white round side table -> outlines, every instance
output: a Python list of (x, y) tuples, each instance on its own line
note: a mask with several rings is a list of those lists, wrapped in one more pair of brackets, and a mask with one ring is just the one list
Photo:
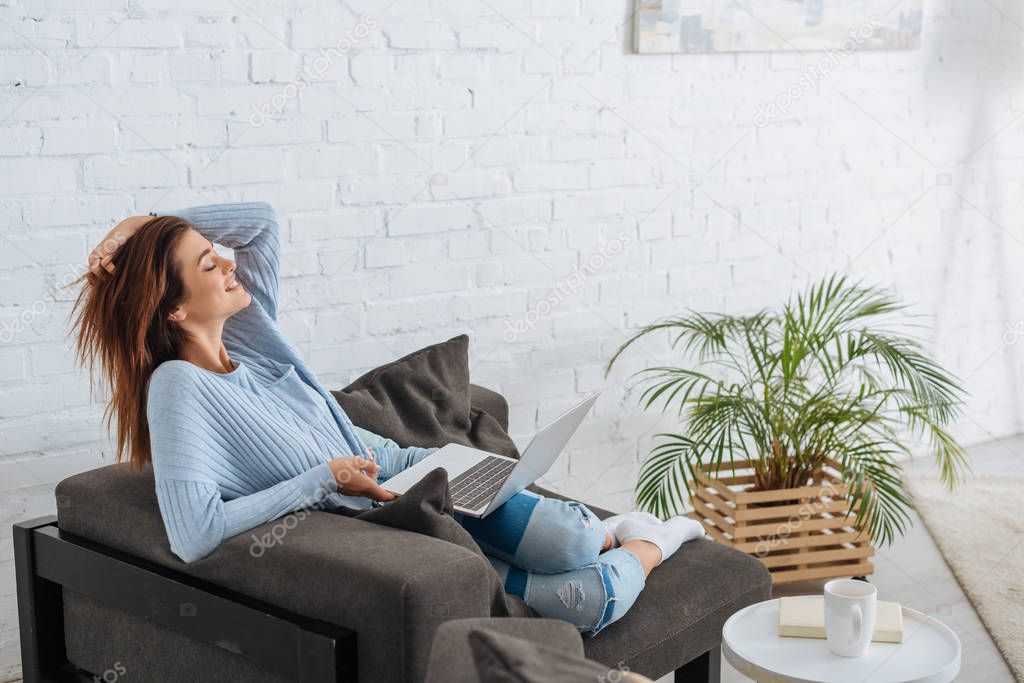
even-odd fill
[(778, 599), (748, 606), (728, 619), (723, 628), (722, 654), (731, 665), (741, 673), (761, 683), (946, 683), (954, 680), (961, 666), (961, 645), (956, 633), (936, 619), (907, 607), (902, 607), (904, 636), (902, 644), (872, 642), (867, 654), (858, 658), (847, 658), (830, 653), (825, 639), (778, 636)]

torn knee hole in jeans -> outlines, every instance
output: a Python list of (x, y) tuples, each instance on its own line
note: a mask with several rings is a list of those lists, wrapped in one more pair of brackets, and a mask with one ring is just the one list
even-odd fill
[(569, 608), (574, 608), (581, 612), (583, 608), (583, 603), (586, 597), (581, 580), (568, 580), (557, 591), (558, 596), (564, 605)]
[(575, 505), (583, 520), (584, 525), (588, 528), (592, 528), (592, 520), (591, 515), (588, 510), (581, 506), (580, 504)]

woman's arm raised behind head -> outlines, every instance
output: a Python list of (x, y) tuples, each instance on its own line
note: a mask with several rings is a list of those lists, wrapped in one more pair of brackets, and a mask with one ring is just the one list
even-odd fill
[(271, 205), (265, 202), (248, 202), (198, 206), (161, 214), (178, 216), (191, 222), (197, 231), (211, 241), (232, 248), (238, 266), (236, 277), (268, 314), (271, 319), (276, 320), (278, 297), (278, 285), (280, 254), (280, 231), (277, 214)]

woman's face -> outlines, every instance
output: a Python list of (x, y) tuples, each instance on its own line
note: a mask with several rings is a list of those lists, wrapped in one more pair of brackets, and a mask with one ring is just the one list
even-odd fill
[(180, 322), (186, 320), (200, 324), (226, 319), (251, 303), (252, 296), (235, 279), (235, 262), (220, 255), (213, 249), (213, 244), (194, 229), (188, 229), (178, 242), (175, 259), (186, 293), (185, 298), (169, 315), (170, 319)]

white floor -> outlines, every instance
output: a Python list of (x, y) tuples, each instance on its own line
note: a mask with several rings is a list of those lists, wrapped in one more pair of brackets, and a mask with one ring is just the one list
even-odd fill
[[(914, 526), (910, 532), (888, 548), (879, 549), (874, 558), (875, 572), (869, 579), (879, 590), (879, 598), (896, 601), (940, 619), (956, 632), (962, 643), (962, 669), (957, 681), (968, 683), (1013, 683), (1015, 679), (979, 618), (919, 518), (914, 514)], [(975, 474), (1002, 474), (1024, 477), (1024, 434), (1013, 438), (981, 444), (970, 449)], [(774, 595), (805, 594), (821, 594), (823, 582), (810, 582), (779, 587)], [(722, 669), (722, 683), (739, 683), (752, 680), (734, 670), (723, 658)], [(928, 471), (931, 464), (919, 460), (906, 469)], [(668, 683), (673, 680), (671, 675), (661, 678), (658, 683)]]

